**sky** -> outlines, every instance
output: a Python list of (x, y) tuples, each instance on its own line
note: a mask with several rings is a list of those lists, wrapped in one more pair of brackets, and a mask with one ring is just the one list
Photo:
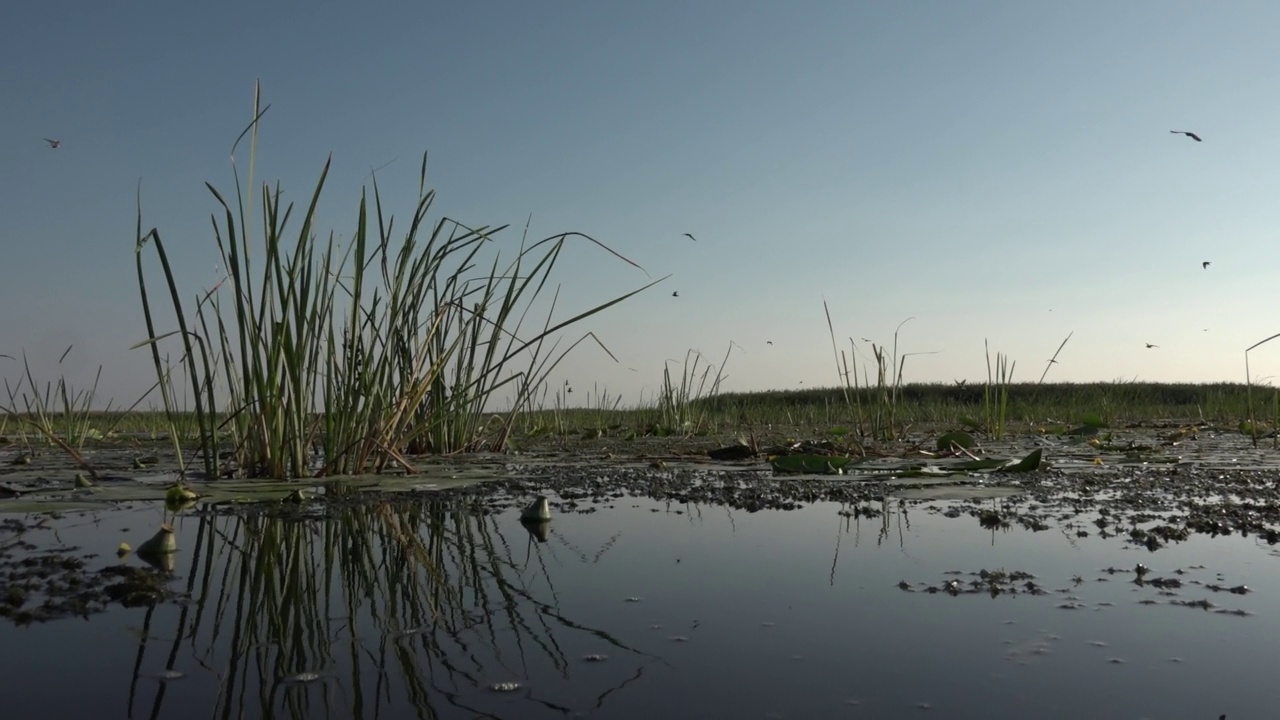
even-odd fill
[[(1014, 380), (1036, 381), (1063, 339), (1072, 334), (1048, 381), (1244, 381), (1244, 348), (1279, 331), (1280, 99), (1273, 82), (1280, 68), (1280, 4), (1269, 2), (884, 2), (707, 0), (618, 3), (500, 1), (468, 3), (102, 3), (58, 1), (14, 5), (0, 30), (0, 249), (0, 354), (0, 376), (15, 385), (24, 352), (39, 383), (62, 376), (85, 388), (101, 365), (98, 404), (131, 405), (154, 381), (144, 325), (133, 261), (139, 186), (144, 227), (160, 231), (186, 298), (220, 279), (210, 215), (218, 208), (205, 183), (234, 194), (230, 147), (252, 116), (255, 81), (270, 108), (260, 125), (255, 182), (280, 183), (286, 200), (308, 196), (328, 158), (333, 164), (321, 203), (320, 238), (351, 236), (359, 200), (374, 168), (388, 209), (403, 223), (412, 213), (421, 153), (429, 152), (428, 183), (438, 192), (432, 216), (500, 227), (504, 258), (516, 249), (527, 220), (534, 240), (568, 231), (586, 233), (643, 266), (643, 273), (584, 241), (571, 241), (556, 272), (561, 318), (668, 275), (660, 284), (574, 328), (567, 341), (593, 331), (618, 360), (587, 344), (571, 353), (549, 379), (575, 387), (577, 403), (608, 393), (626, 406), (652, 401), (668, 360), (677, 374), (691, 349), (725, 370), (724, 391), (783, 389), (838, 384), (824, 301), (841, 349), (898, 342), (908, 383), (985, 379), (984, 342), (1016, 362)], [(1249, 354), (1255, 377), (1280, 376), (1279, 341)], [(163, 291), (153, 254), (146, 256), (153, 296)], [(1193, 130), (1203, 143), (1169, 131)]]

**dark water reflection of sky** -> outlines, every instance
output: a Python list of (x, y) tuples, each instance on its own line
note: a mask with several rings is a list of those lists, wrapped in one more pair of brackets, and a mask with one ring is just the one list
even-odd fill
[[(455, 554), (436, 555), (447, 579), (473, 559), (484, 581), (457, 594), (451, 633), (394, 634), (412, 626), (409, 607), (387, 605), (367, 580), (404, 567), (391, 559), (337, 566), (337, 572), (302, 573), (304, 597), (322, 612), (307, 622), (271, 621), (290, 613), (237, 579), (255, 544), (222, 518), (212, 564), (196, 568), (195, 601), (187, 606), (113, 610), (107, 614), (25, 628), (0, 626), (3, 718), (88, 717), (646, 718), (1218, 718), (1271, 718), (1280, 704), (1280, 683), (1274, 682), (1280, 559), (1275, 549), (1241, 538), (1194, 538), (1153, 553), (1127, 548), (1119, 539), (1075, 538), (1055, 527), (1045, 532), (984, 530), (972, 517), (950, 519), (915, 508), (860, 522), (839, 517), (835, 505), (816, 504), (798, 511), (749, 513), (622, 499), (612, 508), (581, 515), (557, 515), (547, 543), (533, 543), (512, 514), (491, 516), (447, 536)], [(136, 544), (161, 517), (155, 509), (67, 517), (60, 540), (108, 550), (124, 538)], [(1001, 569), (1031, 572), (1049, 595), (933, 594), (901, 591), (899, 580), (919, 588), (951, 579), (945, 572)], [(1151, 578), (1186, 569), (1176, 597), (1130, 582), (1137, 562), (1152, 566)], [(175, 587), (187, 587), (198, 519), (184, 518)], [(1254, 613), (1241, 617), (1168, 604), (1175, 597)], [(323, 677), (311, 684), (277, 685), (284, 671), (317, 670)], [(187, 675), (173, 682), (134, 678), (135, 664), (145, 674), (172, 667)], [(1211, 592), (1191, 581), (1253, 588), (1247, 596)], [(328, 543), (318, 522), (306, 525), (313, 549)], [(503, 693), (488, 686), (517, 681), (521, 689)]]

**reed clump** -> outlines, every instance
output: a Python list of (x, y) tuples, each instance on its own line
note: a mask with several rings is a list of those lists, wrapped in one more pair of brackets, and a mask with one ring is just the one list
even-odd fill
[[(319, 240), (315, 218), (331, 162), (326, 162), (298, 221), (293, 204), (282, 206), (280, 189), (262, 185), (260, 217), (253, 214), (252, 169), (261, 112), (256, 95), (254, 120), (236, 142), (250, 136), (250, 173), (243, 189), (233, 161), (236, 195), (230, 199), (206, 183), (219, 207), (211, 222), (226, 282), (199, 296), (189, 315), (158, 229), (143, 232), (139, 204), (136, 265), (148, 339), (138, 346), (149, 346), (169, 423), (179, 421), (172, 370), (161, 359), (159, 343), (173, 337), (181, 346), (180, 372), (191, 389), (199, 435), (199, 455), (209, 476), (220, 476), (228, 470), (219, 451), (225, 446), (239, 474), (282, 479), (298, 476), (379, 472), (393, 461), (409, 467), (408, 455), (503, 449), (515, 419), (566, 353), (586, 340), (605, 346), (590, 332), (561, 348), (562, 331), (654, 285), (656, 280), (558, 322), (552, 273), (569, 239), (587, 240), (630, 265), (639, 266), (586, 235), (565, 232), (528, 244), (526, 236), (507, 262), (494, 248), (504, 227), (471, 227), (443, 216), (432, 225), (426, 221), (436, 193), (426, 188), (427, 154), (423, 155), (418, 178), (418, 198), (408, 226), (397, 235), (394, 219), (385, 214), (377, 181), (360, 198), (354, 232), (344, 249), (332, 233)], [(163, 334), (156, 327), (142, 257), (147, 247), (155, 248), (178, 329)], [(505, 399), (506, 412), (489, 415), (486, 408)], [(531, 312), (544, 308), (546, 315), (530, 324)]]

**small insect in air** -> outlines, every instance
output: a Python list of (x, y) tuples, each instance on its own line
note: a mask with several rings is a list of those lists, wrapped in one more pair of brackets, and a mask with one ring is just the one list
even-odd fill
[(1153, 348), (1157, 348), (1160, 346), (1149, 343), (1145, 343), (1146, 348), (1150, 349)]
[(696, 242), (696, 238), (689, 233), (685, 232), (687, 233), (684, 233), (684, 236), (688, 237), (689, 239)]
[(50, 145), (51, 149), (57, 149), (60, 147), (61, 141), (52, 139), (45, 138), (44, 140)]
[(1211, 265), (1211, 261), (1203, 261), (1202, 264), (1202, 269), (1206, 269)]
[(1174, 134), (1181, 134), (1186, 136), (1198, 142), (1202, 142), (1202, 139), (1198, 135), (1193, 132), (1185, 131), (1179, 131), (1171, 130), (1170, 132)]

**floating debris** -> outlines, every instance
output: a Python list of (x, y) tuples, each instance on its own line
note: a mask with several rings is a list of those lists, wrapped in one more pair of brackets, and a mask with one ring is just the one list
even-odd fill
[(497, 682), (490, 685), (489, 689), (494, 692), (506, 693), (519, 691), (524, 688), (523, 684), (517, 681), (507, 681), (503, 682)]
[(1228, 592), (1233, 594), (1242, 595), (1247, 594), (1252, 591), (1247, 585), (1240, 585), (1232, 587), (1225, 587), (1214, 584), (1204, 586), (1209, 590), (1216, 592)]
[(153, 536), (138, 547), (137, 552), (138, 556), (154, 556), (174, 553), (177, 549), (176, 536), (172, 525), (164, 524)]
[(551, 513), (548, 499), (544, 496), (538, 496), (531, 504), (522, 510), (521, 515), (521, 520), (528, 522), (545, 522), (551, 520)]
[(164, 682), (179, 680), (185, 678), (186, 674), (181, 671), (173, 669), (166, 669), (152, 673), (139, 673), (138, 677), (146, 677), (158, 680)]
[(165, 498), (166, 505), (171, 506), (182, 506), (193, 502), (198, 499), (198, 495), (193, 491), (179, 483), (171, 487), (166, 491)]

